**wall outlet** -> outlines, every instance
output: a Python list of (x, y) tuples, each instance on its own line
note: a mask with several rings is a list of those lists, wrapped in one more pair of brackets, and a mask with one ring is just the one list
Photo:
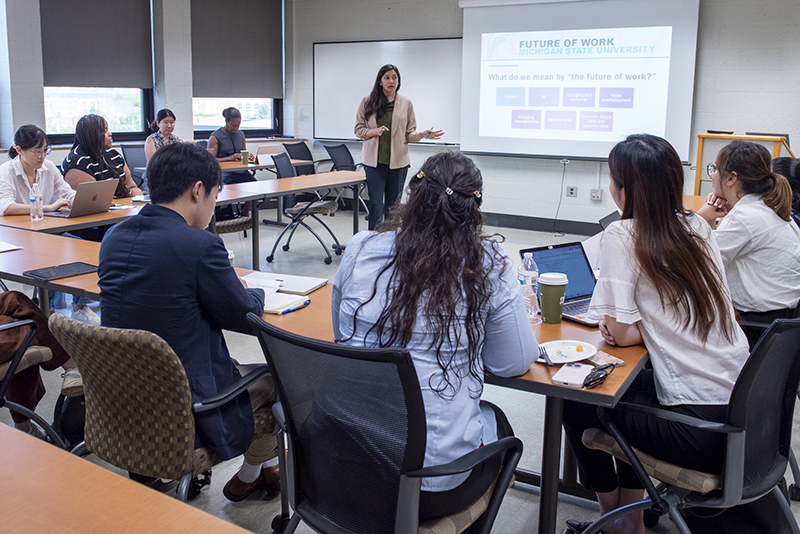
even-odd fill
[(594, 201), (602, 201), (602, 189), (591, 189), (590, 195), (590, 199)]
[(578, 187), (576, 186), (567, 186), (566, 189), (566, 196), (569, 197), (577, 197), (578, 195)]

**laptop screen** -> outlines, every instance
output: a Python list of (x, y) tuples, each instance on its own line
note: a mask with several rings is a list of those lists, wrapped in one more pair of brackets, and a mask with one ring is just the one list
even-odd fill
[(565, 299), (590, 296), (593, 292), (595, 284), (595, 279), (581, 244), (577, 242), (520, 250), (521, 256), (526, 252), (532, 252), (540, 273), (551, 272), (565, 273), (568, 278), (568, 283), (566, 288)]

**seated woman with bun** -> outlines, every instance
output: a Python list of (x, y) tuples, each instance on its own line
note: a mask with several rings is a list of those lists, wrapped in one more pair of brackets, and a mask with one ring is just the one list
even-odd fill
[(76, 125), (75, 141), (72, 148), (62, 164), (62, 168), (66, 180), (75, 190), (80, 183), (98, 180), (114, 179), (119, 181), (114, 198), (125, 198), (130, 196), (141, 195), (142, 191), (138, 188), (132, 178), (130, 171), (121, 154), (112, 148), (112, 135), (108, 128), (108, 122), (101, 116), (91, 114), (83, 116)]
[[(708, 166), (713, 188), (704, 205), (698, 212), (713, 226), (717, 217), (724, 216), (714, 234), (721, 253), (734, 306), (741, 320), (768, 324), (778, 318), (792, 317), (800, 297), (800, 229), (792, 220), (792, 191), (789, 183), (785, 177), (772, 171), (772, 157), (764, 146), (755, 143), (737, 140), (723, 147), (718, 154), (715, 163)], [(757, 342), (763, 329), (744, 327), (751, 347)]]
[(183, 142), (180, 138), (173, 134), (176, 118), (173, 112), (168, 109), (162, 109), (157, 112), (156, 118), (151, 125), (150, 128), (153, 133), (146, 139), (144, 148), (146, 159), (149, 162), (152, 157), (159, 148), (170, 144)]
[[(482, 175), (473, 162), (463, 154), (446, 152), (430, 157), (410, 182), (408, 202), (390, 213), (390, 220), (377, 231), (359, 232), (348, 245), (333, 285), (332, 312), (335, 340), (349, 345), (372, 347), (407, 347), (413, 360), (421, 387), (427, 426), (424, 466), (445, 464), (481, 446), (513, 433), (502, 411), (479, 399), (484, 386), (484, 369), (503, 377), (523, 375), (538, 355), (538, 346), (528, 320), (520, 288), (508, 256), (497, 241), (483, 233), (481, 206)], [(463, 509), (482, 496), (498, 474), (500, 463), (486, 462), (468, 474), (421, 480), (420, 520), (443, 516)]]

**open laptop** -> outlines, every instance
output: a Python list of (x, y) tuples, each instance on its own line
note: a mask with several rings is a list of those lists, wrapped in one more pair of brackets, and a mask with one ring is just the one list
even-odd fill
[(597, 320), (586, 317), (589, 306), (596, 282), (596, 279), (582, 245), (580, 241), (519, 250), (521, 258), (527, 251), (532, 253), (540, 273), (553, 272), (563, 273), (567, 275), (568, 279), (562, 316), (579, 323), (593, 326), (598, 324)]
[(71, 218), (105, 212), (109, 211), (118, 184), (118, 180), (112, 179), (101, 181), (79, 183), (73, 200), (71, 209), (64, 209), (54, 212), (47, 212), (43, 214), (47, 216)]

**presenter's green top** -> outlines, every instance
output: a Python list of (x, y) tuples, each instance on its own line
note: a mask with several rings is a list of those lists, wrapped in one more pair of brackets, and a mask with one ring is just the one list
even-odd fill
[(378, 156), (378, 163), (389, 165), (391, 156), (391, 140), (392, 118), (394, 106), (394, 101), (387, 104), (385, 113), (377, 122), (378, 127), (385, 126), (387, 127), (389, 131), (384, 133), (379, 137)]

